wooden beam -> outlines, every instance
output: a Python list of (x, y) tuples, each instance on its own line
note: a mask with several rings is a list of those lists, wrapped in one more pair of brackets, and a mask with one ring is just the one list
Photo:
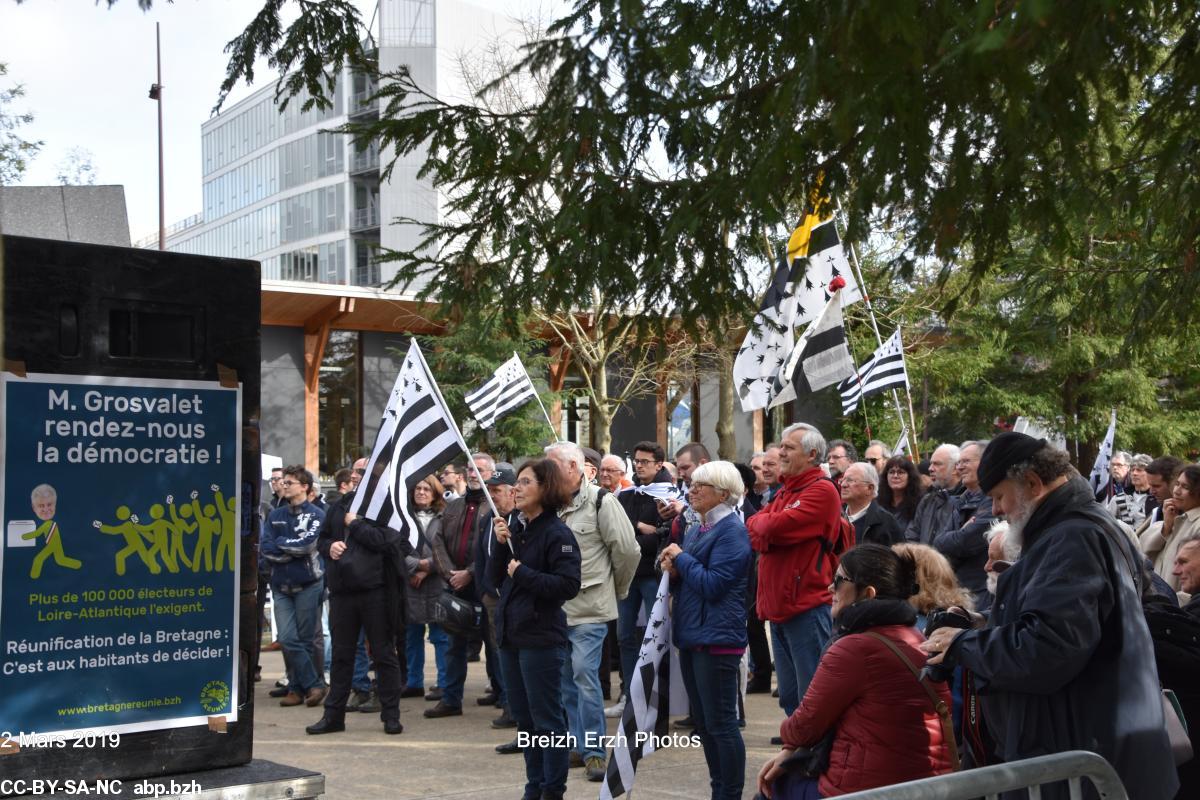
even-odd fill
[(550, 372), (549, 389), (557, 395), (548, 411), (552, 425), (556, 431), (561, 431), (563, 418), (563, 407), (560, 393), (563, 388), (572, 357), (572, 351), (558, 343), (550, 346), (549, 351), (550, 357), (558, 360), (551, 364)]
[(354, 298), (341, 297), (328, 303), (304, 322), (305, 392), (305, 467), (316, 476), (319, 469), (319, 406), (320, 368), (334, 321), (353, 310), (355, 303)]

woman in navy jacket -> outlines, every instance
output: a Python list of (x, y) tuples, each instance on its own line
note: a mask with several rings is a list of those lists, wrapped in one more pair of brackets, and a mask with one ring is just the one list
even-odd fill
[(563, 475), (552, 460), (539, 458), (524, 465), (518, 475), (513, 498), (525, 525), (515, 532), (498, 516), (493, 522), (497, 543), (488, 562), (494, 585), (502, 586), (497, 608), (496, 633), (510, 711), (518, 723), (519, 731), (533, 737), (523, 749), (527, 779), (524, 800), (560, 800), (565, 792), (569, 760), (568, 723), (562, 699), (560, 678), (567, 651), (567, 626), (562, 604), (578, 594), (581, 582), (581, 557), (574, 535), (556, 514), (572, 497)]
[(717, 461), (703, 464), (692, 473), (689, 502), (702, 521), (685, 532), (682, 548), (672, 543), (663, 551), (661, 567), (671, 575), (671, 589), (675, 596), (673, 610), (673, 640), (679, 651), (681, 670), (697, 735), (703, 745), (714, 800), (742, 797), (745, 772), (745, 745), (738, 727), (739, 665), (747, 644), (746, 590), (752, 553), (746, 528), (736, 510), (745, 488), (737, 468), (729, 462)]

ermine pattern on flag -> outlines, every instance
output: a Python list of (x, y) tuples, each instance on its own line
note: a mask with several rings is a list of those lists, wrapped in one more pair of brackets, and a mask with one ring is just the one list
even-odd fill
[(411, 344), (382, 417), (380, 429), (362, 481), (351, 505), (350, 512), (400, 531), (416, 548), (418, 529), (409, 507), (411, 491), (419, 481), (432, 474), (461, 453), (457, 433), (449, 414), (435, 394), (433, 384), (414, 339)]
[(639, 760), (655, 751), (655, 737), (666, 737), (668, 730), (671, 662), (671, 624), (668, 605), (669, 589), (669, 575), (663, 574), (630, 684), (628, 697), (620, 725), (619, 745), (612, 749), (600, 795), (601, 800), (610, 800), (632, 790)]
[(1089, 479), (1093, 492), (1097, 492), (1110, 481), (1110, 465), (1114, 444), (1117, 415), (1115, 407), (1111, 410), (1110, 423), (1104, 439), (1101, 444), (1094, 463)]
[(498, 367), (492, 377), (474, 391), (464, 396), (464, 400), (479, 423), (485, 429), (493, 426), (498, 419), (536, 396), (536, 390), (517, 355), (513, 357)]
[(788, 358), (772, 378), (770, 407), (774, 407), (790, 400), (819, 390), (853, 374), (854, 364), (847, 345), (841, 307), (836, 288), (834, 294), (825, 305), (820, 317), (808, 327), (792, 349)]
[(856, 375), (848, 378), (839, 385), (844, 416), (854, 412), (862, 398), (871, 396), (893, 388), (905, 388), (909, 386), (900, 329), (898, 327), (894, 334), (876, 350), (872, 355), (857, 371)]

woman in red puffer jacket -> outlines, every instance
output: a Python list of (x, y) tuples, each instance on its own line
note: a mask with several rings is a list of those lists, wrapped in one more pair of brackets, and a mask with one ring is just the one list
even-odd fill
[[(888, 644), (893, 645), (919, 670), (926, 658), (917, 647), (925, 638), (914, 626), (916, 612), (906, 599), (916, 593), (914, 560), (879, 545), (865, 544), (845, 553), (832, 584), (834, 633), (800, 706), (780, 727), (785, 749), (765, 764), (759, 774), (759, 788), (766, 797), (802, 800), (830, 797), (950, 772), (958, 766), (952, 732), (948, 741), (942, 723), (929, 692)], [(784, 763), (797, 747), (814, 748), (832, 731), (828, 763), (815, 779), (788, 773)], [(929, 684), (947, 709), (952, 699), (947, 684)]]

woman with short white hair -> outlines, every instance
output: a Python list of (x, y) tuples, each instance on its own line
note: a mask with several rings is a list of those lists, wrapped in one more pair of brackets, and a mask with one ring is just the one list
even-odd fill
[(739, 665), (747, 644), (745, 596), (752, 553), (746, 528), (736, 510), (745, 489), (738, 468), (726, 461), (713, 461), (697, 467), (691, 476), (689, 502), (701, 519), (685, 533), (682, 547), (673, 544), (664, 549), (660, 564), (671, 577), (671, 590), (675, 596), (673, 608), (673, 640), (679, 651), (681, 670), (697, 735), (702, 744), (710, 776), (713, 799), (741, 798), (745, 775), (745, 745), (738, 727)]

